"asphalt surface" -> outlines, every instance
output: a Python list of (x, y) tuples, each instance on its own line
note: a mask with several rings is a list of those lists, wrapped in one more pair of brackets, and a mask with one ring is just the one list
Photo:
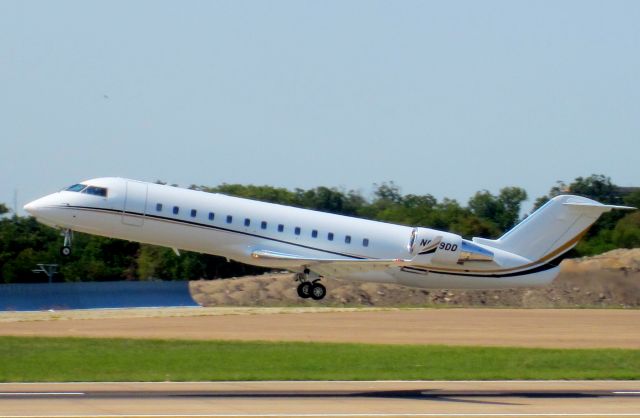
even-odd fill
[(640, 381), (551, 381), (449, 382), (388, 382), (230, 382), (208, 383), (118, 383), (0, 384), (0, 416), (5, 417), (195, 417), (250, 417), (259, 416), (282, 417), (346, 417), (375, 416), (379, 417), (424, 416), (490, 417), (547, 416), (603, 417), (610, 416), (640, 416)]

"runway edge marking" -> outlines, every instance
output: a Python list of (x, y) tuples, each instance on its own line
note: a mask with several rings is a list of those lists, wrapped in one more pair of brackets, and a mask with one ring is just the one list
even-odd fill
[(595, 416), (606, 417), (639, 417), (640, 413), (598, 413), (591, 412), (587, 413), (324, 413), (302, 414), (297, 413), (285, 414), (113, 414), (91, 415), (84, 414), (76, 415), (3, 415), (3, 418), (121, 418), (125, 417), (136, 418), (176, 418), (180, 417), (189, 418), (252, 418), (256, 417), (277, 418), (302, 417), (305, 418), (328, 418), (335, 417), (339, 418), (360, 417), (591, 417)]
[(63, 396), (81, 396), (87, 394), (84, 392), (0, 392), (0, 396), (44, 396), (48, 395)]

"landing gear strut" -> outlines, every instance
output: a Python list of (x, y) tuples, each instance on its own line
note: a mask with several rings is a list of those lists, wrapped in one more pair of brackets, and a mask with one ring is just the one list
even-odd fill
[(72, 230), (70, 229), (66, 229), (63, 231), (64, 241), (63, 246), (60, 251), (60, 254), (65, 257), (69, 256), (72, 252), (71, 247), (73, 236)]
[(297, 292), (300, 297), (305, 299), (310, 298), (314, 300), (319, 300), (323, 299), (326, 295), (326, 288), (320, 282), (320, 278), (310, 281), (309, 275), (310, 276), (311, 272), (306, 268), (303, 274), (298, 275), (297, 279), (300, 283), (297, 288)]

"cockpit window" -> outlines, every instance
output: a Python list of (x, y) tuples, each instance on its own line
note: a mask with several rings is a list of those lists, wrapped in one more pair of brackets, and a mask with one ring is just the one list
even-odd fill
[(84, 193), (97, 196), (106, 197), (107, 197), (107, 189), (102, 187), (93, 186), (89, 186), (82, 192)]
[(75, 184), (65, 189), (66, 191), (79, 192), (80, 192), (86, 188), (87, 186), (83, 184)]

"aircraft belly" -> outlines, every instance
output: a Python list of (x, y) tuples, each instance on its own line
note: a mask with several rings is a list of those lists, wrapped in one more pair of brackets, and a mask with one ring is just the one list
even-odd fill
[(397, 279), (397, 283), (410, 287), (438, 289), (490, 289), (543, 286), (548, 284), (556, 278), (559, 272), (559, 267), (555, 267), (548, 270), (534, 273), (515, 276), (500, 277), (484, 276), (469, 276), (442, 274), (432, 272), (424, 273), (416, 273), (399, 270), (394, 271), (393, 274)]
[(398, 283), (397, 278), (389, 268), (385, 270), (380, 270), (353, 272), (346, 274), (337, 275), (329, 276), (328, 277), (347, 280), (351, 281), (385, 283), (395, 284)]

